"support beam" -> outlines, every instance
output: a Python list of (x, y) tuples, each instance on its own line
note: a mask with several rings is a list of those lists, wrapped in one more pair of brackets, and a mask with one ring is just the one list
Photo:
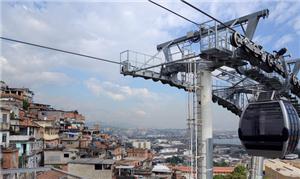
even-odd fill
[(300, 58), (296, 58), (298, 59), (286, 60), (287, 65), (291, 65), (294, 64), (294, 66), (292, 70), (292, 72), (294, 75), (298, 75), (298, 73), (300, 69)]
[(259, 19), (257, 18), (252, 18), (248, 20), (248, 24), (245, 32), (245, 36), (249, 38), (248, 39), (252, 40), (253, 37), (257, 26), (259, 21)]
[[(262, 17), (264, 18), (268, 16), (269, 12), (269, 10), (268, 9), (264, 9), (264, 10), (253, 13), (236, 19), (234, 19), (224, 23), (227, 26), (222, 25), (218, 25), (217, 28), (219, 30), (225, 29), (228, 25), (228, 27), (235, 23), (234, 27), (247, 22), (251, 19), (259, 19)], [(160, 50), (167, 45), (171, 46), (185, 41), (190, 40), (196, 37), (199, 37), (200, 33), (200, 31), (197, 31), (193, 32), (193, 35), (188, 35), (180, 37), (171, 41), (170, 41), (157, 45), (157, 50)], [(201, 36), (203, 36), (207, 35), (208, 31), (207, 29), (202, 29)]]

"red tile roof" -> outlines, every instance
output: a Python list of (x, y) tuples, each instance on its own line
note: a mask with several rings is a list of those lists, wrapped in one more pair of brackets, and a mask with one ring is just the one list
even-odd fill
[(177, 170), (183, 172), (191, 172), (191, 167), (187, 166), (176, 166), (172, 168), (175, 170)]
[(234, 171), (234, 167), (213, 167), (213, 172), (216, 173), (232, 173)]

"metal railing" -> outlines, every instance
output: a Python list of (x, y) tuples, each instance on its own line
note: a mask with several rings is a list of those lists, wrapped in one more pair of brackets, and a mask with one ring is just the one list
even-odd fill
[(217, 22), (213, 20), (204, 23), (200, 25), (200, 28), (207, 29), (207, 35), (203, 36), (202, 37), (200, 33), (201, 43), (200, 41), (201, 46), (200, 47), (201, 51), (203, 51), (214, 48), (222, 50), (225, 50), (234, 51), (235, 48), (231, 45), (230, 40), (230, 36), (232, 35), (232, 31), (228, 28), (225, 28), (221, 30), (218, 30), (217, 27), (221, 25)]
[[(120, 53), (120, 61), (121, 65), (120, 66), (121, 72), (123, 71), (121, 70), (132, 71), (138, 70), (142, 68), (146, 68), (151, 66), (163, 63), (163, 59), (158, 57), (153, 56), (138, 52), (130, 50), (127, 50)], [(151, 71), (155, 71), (158, 72), (160, 71), (160, 67), (155, 67), (157, 68), (152, 68)]]

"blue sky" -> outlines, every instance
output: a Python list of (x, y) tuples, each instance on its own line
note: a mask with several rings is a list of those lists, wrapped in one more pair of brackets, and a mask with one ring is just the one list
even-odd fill
[[(35, 101), (50, 104), (58, 108), (68, 110), (76, 109), (85, 115), (88, 121), (109, 123), (135, 127), (176, 128), (186, 128), (186, 94), (181, 90), (150, 81), (136, 78), (124, 77), (119, 74), (119, 66), (85, 59), (78, 57), (14, 43), (1, 41), (1, 79), (6, 81), (8, 85), (18, 87), (30, 87), (35, 93)], [(72, 3), (53, 1), (43, 3), (27, 1), (20, 3), (1, 1), (1, 35), (7, 37), (32, 42), (118, 61), (120, 52), (129, 49), (152, 55), (156, 53), (156, 45), (185, 34), (197, 27), (161, 9), (146, 1), (136, 2), (103, 2), (91, 1), (87, 2), (79, 1)], [(240, 1), (198, 1), (192, 3), (221, 20), (225, 21), (260, 10), (267, 8), (270, 10), (270, 16), (259, 23), (254, 40), (263, 45), (270, 52), (286, 46), (293, 58), (300, 57), (300, 3), (296, 1), (248, 1)], [(213, 105), (214, 111), (214, 128), (236, 130), (238, 122), (238, 118), (217, 105)], [(160, 3), (199, 23), (208, 19), (204, 16), (177, 1), (166, 1)]]

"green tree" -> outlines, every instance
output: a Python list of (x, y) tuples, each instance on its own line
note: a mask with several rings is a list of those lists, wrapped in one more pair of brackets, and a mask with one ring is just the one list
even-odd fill
[(246, 179), (247, 173), (247, 169), (243, 166), (240, 165), (235, 167), (233, 172), (231, 173), (233, 174), (223, 175), (217, 175), (212, 178), (215, 179)]
[(216, 175), (212, 178), (215, 179), (225, 179), (225, 176), (223, 175)]
[(176, 165), (179, 164), (183, 163), (183, 159), (181, 159), (181, 158), (177, 156), (172, 156), (174, 157), (168, 158), (167, 157), (166, 162), (169, 163)]
[(29, 103), (27, 99), (24, 99), (23, 102), (23, 108), (24, 110), (28, 110), (30, 104)]
[(241, 175), (246, 175), (247, 171), (246, 167), (242, 166), (243, 165), (239, 165), (234, 168), (234, 172), (232, 173), (243, 174)]
[(241, 165), (237, 166), (236, 166), (232, 174), (232, 179), (246, 179), (247, 174), (247, 170), (246, 167), (245, 167)]
[(219, 162), (213, 162), (213, 166), (220, 167), (226, 167), (230, 165), (226, 162), (224, 161), (223, 161)]

